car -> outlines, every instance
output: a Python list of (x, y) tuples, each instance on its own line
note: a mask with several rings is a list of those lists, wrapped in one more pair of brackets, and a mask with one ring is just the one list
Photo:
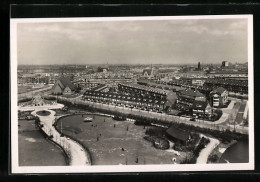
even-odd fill
[(196, 119), (195, 118), (191, 118), (190, 121), (196, 121)]

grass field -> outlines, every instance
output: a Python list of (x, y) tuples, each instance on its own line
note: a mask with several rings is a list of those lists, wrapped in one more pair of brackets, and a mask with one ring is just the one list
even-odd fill
[[(83, 143), (90, 151), (93, 159), (92, 164), (95, 165), (116, 165), (121, 164), (125, 165), (152, 164), (172, 164), (171, 160), (174, 156), (177, 160), (177, 164), (181, 158), (185, 157), (185, 155), (181, 155), (180, 157), (175, 156), (173, 153), (153, 148), (152, 143), (151, 143), (143, 139), (145, 135), (145, 129), (141, 126), (137, 126), (130, 122), (126, 121), (114, 121), (112, 118), (108, 117), (93, 115), (73, 115), (71, 116), (64, 117), (58, 121), (58, 128), (60, 128), (62, 123), (62, 131), (66, 134), (75, 137)], [(83, 121), (85, 117), (93, 117), (93, 122), (88, 123)]]
[(65, 160), (65, 159), (61, 150), (55, 145), (47, 141), (43, 136), (38, 129), (35, 128), (33, 120), (19, 120), (19, 128), (18, 141), (19, 165), (22, 166), (61, 166), (66, 165)]
[(39, 89), (48, 87), (48, 85), (45, 85), (41, 87), (37, 88), (33, 88), (33, 85), (19, 85), (18, 88), (18, 94), (24, 93), (37, 90)]

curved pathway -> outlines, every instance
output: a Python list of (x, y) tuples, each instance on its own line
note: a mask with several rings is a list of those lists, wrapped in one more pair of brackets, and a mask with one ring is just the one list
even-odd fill
[(203, 149), (201, 151), (198, 158), (197, 159), (196, 164), (206, 164), (209, 156), (214, 149), (220, 142), (219, 140), (212, 138), (206, 136), (201, 134), (200, 137), (203, 138), (201, 137), (208, 138), (210, 140), (210, 144), (209, 142), (206, 147)]
[[(53, 135), (53, 140), (63, 147), (64, 149), (70, 157), (70, 165), (91, 165), (88, 157), (88, 153), (82, 148), (80, 144), (79, 144), (73, 140), (69, 139), (66, 137), (61, 137), (60, 134), (55, 128), (55, 127), (51, 125), (54, 123), (55, 119), (55, 111), (48, 109), (52, 108), (54, 107), (49, 106), (39, 106), (37, 109), (37, 105), (31, 114), (35, 116), (38, 116), (40, 120), (43, 125), (43, 130), (48, 136)], [(36, 113), (41, 110), (45, 110), (50, 112), (50, 115), (46, 116), (41, 116)], [(32, 109), (32, 107), (28, 108), (25, 107), (19, 110), (28, 110)], [(59, 104), (60, 107), (64, 105), (60, 104)], [(57, 106), (53, 106), (56, 108), (57, 108)]]

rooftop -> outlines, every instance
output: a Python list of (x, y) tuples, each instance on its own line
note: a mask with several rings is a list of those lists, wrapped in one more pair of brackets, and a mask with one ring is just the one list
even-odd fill
[(187, 89), (185, 90), (179, 91), (180, 94), (189, 96), (194, 97), (204, 97), (204, 95), (198, 91), (196, 90)]
[(189, 133), (183, 131), (174, 127), (175, 126), (171, 126), (170, 128), (166, 130), (166, 133), (172, 137), (173, 137), (182, 141), (187, 141), (189, 138)]

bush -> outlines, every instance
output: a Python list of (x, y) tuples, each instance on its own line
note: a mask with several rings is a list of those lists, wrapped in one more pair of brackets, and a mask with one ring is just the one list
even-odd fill
[(156, 137), (155, 141), (153, 143), (154, 147), (158, 149), (164, 150), (169, 149), (169, 145), (170, 147), (169, 142), (169, 141), (163, 138), (157, 137)]
[(45, 100), (52, 100), (50, 101), (56, 100), (56, 97), (52, 96), (47, 96), (49, 97), (44, 97)]
[(20, 99), (18, 102), (18, 103), (31, 101), (33, 99), (31, 98), (22, 98), (24, 99)]
[(164, 137), (166, 132), (166, 129), (165, 128), (153, 127), (151, 128), (146, 129), (145, 134), (149, 135), (150, 136)]
[(164, 150), (169, 149), (170, 145), (168, 140), (162, 137), (154, 136), (144, 136), (144, 139), (150, 142), (152, 142), (154, 147), (158, 149)]
[(208, 161), (213, 163), (217, 162), (218, 158), (218, 157), (215, 153), (214, 155), (210, 155), (208, 158)]
[(181, 161), (180, 160), (180, 164), (195, 164), (197, 159), (192, 153), (189, 157), (187, 157)]
[(198, 157), (200, 152), (202, 152), (200, 151), (206, 147), (206, 146), (210, 141), (208, 138), (202, 137), (199, 144), (198, 145), (193, 151), (194, 156), (197, 157)]

